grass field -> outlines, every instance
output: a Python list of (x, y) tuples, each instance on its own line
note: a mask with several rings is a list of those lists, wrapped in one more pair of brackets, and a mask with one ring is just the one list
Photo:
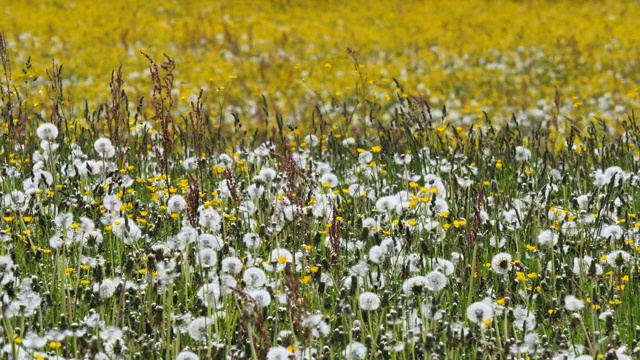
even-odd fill
[(639, 3), (630, 1), (559, 2), (537, 1), (470, 1), (302, 2), (296, 1), (222, 2), (7, 2), (0, 10), (0, 61), (0, 359), (35, 359), (633, 359), (640, 355), (640, 271), (639, 126), (634, 113), (640, 101)]

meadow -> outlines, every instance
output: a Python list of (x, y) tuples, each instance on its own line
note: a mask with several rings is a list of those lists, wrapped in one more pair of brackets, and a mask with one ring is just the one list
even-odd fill
[(456, 1), (317, 2), (273, 1), (191, 2), (11, 2), (3, 5), (0, 36), (0, 359), (354, 359), (633, 359), (640, 355), (640, 220), (639, 125), (634, 112), (640, 102), (638, 2)]

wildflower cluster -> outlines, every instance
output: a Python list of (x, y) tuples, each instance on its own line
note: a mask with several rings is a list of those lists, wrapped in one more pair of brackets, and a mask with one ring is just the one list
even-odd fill
[[(617, 40), (614, 34), (627, 33), (637, 9), (629, 4), (515, 3), (478, 4), (466, 1), (452, 15), (468, 15), (482, 31), (452, 30), (451, 13), (425, 21), (421, 2), (388, 2), (350, 23), (356, 47), (345, 48), (342, 37), (313, 37), (295, 22), (312, 17), (344, 35), (352, 4), (319, 3), (313, 12), (334, 4), (343, 11), (314, 18), (308, 5), (265, 1), (249, 11), (243, 3), (204, 5), (196, 1), (187, 14), (175, 4), (164, 7), (133, 2), (141, 13), (104, 39), (120, 33), (119, 44), (104, 58), (87, 58), (72, 47), (82, 42), (78, 31), (52, 40), (35, 27), (43, 21), (34, 13), (27, 33), (24, 17), (15, 17), (15, 34), (0, 34), (0, 119), (0, 358), (19, 359), (459, 359), (496, 357), (544, 359), (632, 359), (640, 354), (638, 312), (640, 233), (640, 151), (640, 127), (632, 110), (637, 104), (637, 55), (632, 35)], [(548, 30), (553, 22), (561, 50), (552, 49), (527, 29), (506, 33), (494, 50), (483, 46), (503, 23), (497, 5), (522, 16), (521, 20)], [(47, 70), (35, 69), (21, 51), (40, 48), (46, 40), (52, 53), (77, 53), (70, 67), (79, 69), (68, 79), (56, 62)], [(79, 89), (94, 88), (95, 75), (106, 66), (111, 71), (109, 100), (87, 91), (87, 102), (76, 102)], [(141, 48), (161, 45), (181, 54), (158, 63)], [(49, 15), (86, 11), (82, 2), (57, 6)], [(389, 32), (374, 34), (358, 28), (376, 18)], [(46, 28), (61, 32), (73, 23), (58, 15)], [(602, 15), (587, 28), (577, 13), (590, 17)], [(112, 11), (114, 4), (104, 2), (91, 11)], [(26, 10), (12, 3), (3, 11), (13, 14)], [(124, 56), (122, 68), (112, 64), (109, 56)], [(144, 17), (150, 5), (159, 21)], [(11, 53), (25, 66), (19, 75)], [(196, 14), (202, 20), (196, 27), (188, 20)], [(162, 38), (176, 28), (170, 45)], [(149, 77), (135, 72), (148, 66)], [(585, 30), (573, 37), (562, 32)], [(206, 50), (215, 49), (215, 62)]]

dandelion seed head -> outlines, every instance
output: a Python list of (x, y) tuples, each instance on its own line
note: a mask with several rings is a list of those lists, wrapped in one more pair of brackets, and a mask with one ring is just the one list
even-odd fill
[(212, 320), (208, 317), (203, 316), (194, 319), (190, 322), (187, 328), (187, 332), (192, 339), (196, 341), (201, 341), (207, 338), (207, 333), (208, 329), (212, 324)]
[(425, 277), (426, 284), (425, 285), (427, 289), (431, 291), (436, 292), (443, 290), (448, 284), (448, 279), (441, 271), (435, 270), (428, 273)]
[(218, 260), (216, 251), (210, 248), (202, 248), (198, 253), (197, 259), (196, 259), (200, 266), (204, 268), (210, 268), (216, 265)]
[(191, 351), (186, 350), (182, 350), (176, 357), (176, 360), (199, 360), (199, 356), (195, 353)]
[(109, 279), (105, 279), (100, 283), (93, 284), (93, 289), (94, 293), (97, 293), (101, 300), (105, 300), (112, 297), (116, 290), (116, 285), (114, 281)]
[(271, 302), (271, 297), (270, 293), (266, 290), (262, 289), (256, 289), (252, 290), (248, 290), (247, 295), (253, 299), (258, 307), (261, 308), (268, 306)]
[(559, 238), (557, 233), (550, 229), (546, 229), (546, 230), (541, 231), (539, 235), (538, 236), (538, 244), (542, 246), (552, 247), (556, 245), (557, 243)]
[(36, 133), (38, 137), (41, 140), (48, 140), (48, 141), (56, 139), (58, 135), (58, 128), (53, 124), (49, 123), (45, 123), (41, 125), (37, 129)]
[(183, 168), (188, 171), (192, 171), (197, 169), (198, 167), (198, 159), (195, 157), (190, 157), (183, 160)]
[(565, 308), (569, 311), (579, 311), (583, 309), (584, 307), (584, 302), (573, 295), (567, 295), (564, 300)]
[(613, 267), (618, 267), (618, 268), (624, 265), (629, 263), (632, 258), (630, 254), (627, 252), (623, 250), (614, 250), (608, 254), (606, 260), (607, 264), (608, 264)]
[(366, 346), (360, 342), (354, 341), (346, 347), (346, 348), (342, 353), (345, 359), (350, 360), (363, 360), (366, 358), (367, 350)]
[(446, 260), (448, 259), (438, 258), (434, 258), (430, 260), (430, 262), (432, 270), (436, 270), (442, 273), (447, 276), (451, 275), (453, 274), (455, 270), (455, 266), (452, 261)]
[(187, 203), (183, 196), (179, 195), (174, 195), (168, 200), (167, 205), (167, 211), (169, 214), (174, 213), (179, 213), (184, 211), (187, 207)]
[(221, 290), (220, 285), (216, 282), (212, 282), (208, 283), (203, 284), (195, 295), (200, 299), (202, 303), (209, 307), (213, 307), (215, 308), (221, 306), (220, 300), (221, 296)]
[(243, 235), (243, 243), (247, 248), (251, 249), (255, 249), (259, 247), (261, 242), (260, 238), (257, 234), (250, 232)]
[(242, 262), (239, 258), (235, 257), (225, 257), (221, 262), (222, 271), (231, 274), (237, 274), (241, 272), (242, 270), (242, 266), (243, 266)]
[(208, 234), (200, 234), (198, 237), (198, 242), (201, 248), (210, 249), (214, 251), (220, 251), (224, 245), (221, 237), (216, 235)]
[(113, 145), (112, 144), (111, 140), (105, 137), (101, 137), (94, 142), (94, 148), (100, 157), (105, 158), (112, 158), (115, 154), (115, 149)]
[(475, 302), (468, 306), (466, 313), (468, 319), (472, 322), (477, 324), (481, 324), (486, 321), (493, 317), (493, 309), (490, 305), (483, 301), (478, 301), (480, 302)]
[(515, 150), (516, 150), (516, 154), (515, 155), (516, 161), (521, 162), (527, 161), (530, 159), (531, 155), (531, 151), (528, 149), (522, 146), (517, 146)]
[(512, 267), (512, 256), (508, 253), (503, 252), (495, 255), (492, 260), (491, 267), (494, 272), (498, 274), (504, 275), (508, 274)]
[(267, 167), (260, 170), (258, 177), (259, 180), (265, 183), (269, 183), (275, 180), (277, 175), (277, 174), (276, 170)]
[(222, 221), (222, 217), (220, 215), (216, 210), (211, 207), (203, 209), (199, 212), (198, 224), (204, 228), (208, 228), (214, 231), (218, 231), (220, 227)]
[(113, 326), (109, 326), (101, 330), (99, 334), (101, 339), (105, 341), (113, 341), (119, 339), (123, 339), (123, 333), (121, 329), (117, 327)]
[(400, 202), (399, 198), (395, 195), (388, 195), (390, 196), (386, 196), (379, 198), (376, 202), (376, 208), (379, 212), (384, 213), (389, 213), (395, 210), (396, 208), (400, 203)]
[(414, 276), (404, 281), (402, 288), (404, 293), (408, 295), (421, 293), (426, 288), (429, 281), (425, 276)]
[(377, 294), (370, 292), (365, 292), (360, 294), (359, 299), (359, 305), (361, 310), (366, 311), (372, 311), (377, 310), (380, 306), (381, 302), (380, 298)]
[(262, 269), (255, 267), (250, 267), (244, 271), (243, 276), (243, 280), (247, 286), (247, 287), (256, 289), (261, 287), (265, 285), (267, 278), (265, 273)]
[(266, 358), (268, 360), (288, 360), (289, 358), (289, 353), (287, 349), (283, 347), (279, 346), (275, 347), (271, 347), (267, 353)]

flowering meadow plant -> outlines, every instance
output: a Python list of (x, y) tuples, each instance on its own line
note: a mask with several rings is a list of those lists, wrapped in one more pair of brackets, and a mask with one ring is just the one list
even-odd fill
[[(105, 57), (88, 57), (77, 48), (84, 37), (61, 14), (117, 11), (118, 2), (55, 4), (43, 3), (47, 21), (13, 2), (1, 11), (15, 15), (14, 28), (0, 36), (0, 119), (0, 358), (13, 359), (576, 359), (633, 359), (640, 355), (640, 261), (640, 150), (640, 127), (633, 111), (637, 105), (638, 59), (630, 20), (638, 9), (624, 2), (576, 4), (572, 3), (462, 2), (454, 9), (433, 2), (389, 2), (357, 11), (351, 3), (322, 2), (315, 7), (278, 1), (207, 4), (195, 1), (188, 11), (177, 3), (159, 6), (133, 1), (118, 25), (98, 16), (92, 32), (106, 34), (94, 42)], [(326, 27), (322, 38), (298, 21), (310, 18)], [(474, 23), (475, 32), (460, 24), (459, 15)], [(54, 55), (66, 65), (39, 63)], [(534, 28), (505, 28), (517, 20)], [(366, 27), (374, 22), (382, 32), (373, 34)], [(546, 45), (549, 34), (555, 34), (556, 47)]]

